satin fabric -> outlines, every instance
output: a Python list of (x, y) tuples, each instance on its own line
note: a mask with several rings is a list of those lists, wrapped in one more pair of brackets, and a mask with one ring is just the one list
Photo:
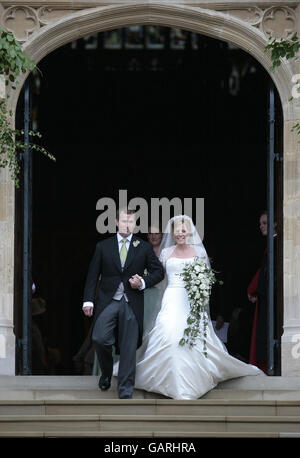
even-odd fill
[(265, 375), (262, 371), (256, 367), (245, 363), (231, 356), (215, 333), (210, 318), (208, 324), (206, 341), (207, 349), (207, 358), (204, 354), (202, 339), (198, 339), (197, 343), (192, 349), (188, 346), (180, 347), (179, 342), (188, 323), (186, 323), (190, 308), (187, 293), (182, 279), (179, 275), (185, 263), (190, 262), (195, 258), (182, 259), (170, 256), (166, 263), (166, 269), (168, 284), (163, 296), (160, 312), (158, 313), (154, 327), (144, 340), (137, 353), (135, 388), (162, 394), (173, 399), (197, 399), (213, 388), (220, 382), (229, 379), (249, 375)]

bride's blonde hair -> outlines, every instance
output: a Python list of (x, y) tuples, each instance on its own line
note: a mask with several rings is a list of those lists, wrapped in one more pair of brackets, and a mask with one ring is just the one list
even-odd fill
[(174, 233), (175, 225), (177, 226), (179, 224), (185, 224), (186, 229), (190, 235), (192, 232), (192, 228), (190, 220), (184, 215), (174, 219), (172, 222), (172, 230)]

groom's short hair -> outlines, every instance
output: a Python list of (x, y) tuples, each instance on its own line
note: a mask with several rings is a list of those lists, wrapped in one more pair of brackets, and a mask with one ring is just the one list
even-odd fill
[(125, 208), (119, 208), (118, 210), (117, 208), (116, 214), (116, 218), (119, 222), (119, 217), (122, 212), (128, 215), (135, 214), (136, 212), (136, 210)]

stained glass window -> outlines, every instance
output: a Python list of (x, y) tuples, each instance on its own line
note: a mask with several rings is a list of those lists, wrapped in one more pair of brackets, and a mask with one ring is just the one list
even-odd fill
[(103, 47), (106, 49), (121, 49), (122, 47), (122, 30), (120, 29), (116, 29), (118, 30), (106, 31), (104, 32), (103, 43)]
[(130, 49), (138, 49), (143, 48), (144, 45), (143, 40), (144, 31), (143, 30), (143, 26), (130, 26), (125, 29), (125, 48)]
[(163, 49), (165, 45), (165, 31), (164, 27), (158, 26), (147, 26), (146, 29), (146, 47), (150, 49)]
[(191, 45), (192, 49), (199, 49), (198, 41), (199, 35), (196, 33), (192, 33), (191, 36)]
[(97, 49), (98, 47), (98, 35), (96, 34), (97, 35), (92, 35), (84, 37), (83, 40), (84, 45), (84, 49), (90, 50), (93, 49)]
[(171, 49), (184, 49), (187, 41), (187, 38), (188, 32), (184, 30), (172, 28), (170, 34), (170, 45)]
[(107, 50), (136, 49), (163, 50), (167, 47), (176, 50), (184, 50), (186, 49), (199, 50), (199, 34), (180, 29), (154, 25), (149, 25), (145, 26), (139, 25), (134, 25), (124, 28), (106, 31), (84, 37), (81, 39), (70, 43), (71, 49), (84, 49), (88, 50), (107, 49)]

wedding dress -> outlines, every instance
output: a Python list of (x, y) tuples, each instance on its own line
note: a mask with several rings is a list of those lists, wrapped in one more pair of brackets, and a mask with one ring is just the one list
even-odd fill
[[(178, 344), (186, 327), (190, 308), (187, 293), (182, 279), (179, 275), (185, 263), (192, 262), (194, 258), (183, 258), (169, 257), (166, 262), (167, 286), (162, 299), (161, 307), (156, 319), (154, 326), (145, 338), (137, 353), (135, 388), (162, 394), (173, 399), (197, 399), (213, 388), (220, 382), (232, 378), (250, 375), (265, 375), (262, 371), (256, 367), (245, 363), (231, 356), (215, 333), (210, 318), (208, 324), (206, 341), (207, 349), (207, 357), (203, 350), (203, 340), (199, 338), (193, 349), (187, 345), (183, 347)], [(113, 373), (116, 375), (117, 366)]]

